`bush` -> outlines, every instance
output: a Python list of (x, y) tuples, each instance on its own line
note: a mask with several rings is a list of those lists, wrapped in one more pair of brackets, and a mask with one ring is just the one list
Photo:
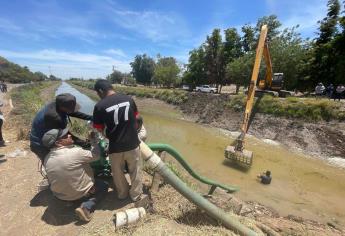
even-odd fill
[[(303, 119), (309, 121), (322, 121), (320, 120), (328, 121), (333, 119), (338, 120), (345, 120), (345, 111), (341, 110), (340, 105), (329, 100), (320, 100), (312, 98), (304, 98), (290, 97), (285, 99), (281, 98), (273, 97), (269, 95), (264, 95), (257, 105), (259, 113), (270, 114), (276, 116), (291, 118), (296, 118)], [(231, 97), (233, 98), (228, 102), (227, 106), (236, 111), (243, 111), (245, 106), (246, 98), (243, 94)], [(255, 102), (258, 102), (257, 98)]]
[[(136, 96), (138, 97), (153, 98), (157, 99), (162, 100), (168, 103), (178, 105), (184, 102), (188, 99), (187, 92), (185, 91), (179, 90), (163, 89), (159, 89), (143, 87), (136, 87), (118, 86), (114, 86), (115, 91), (119, 93)], [(93, 89), (94, 83), (96, 82), (92, 81), (81, 81), (79, 80), (77, 81), (74, 80), (69, 82), (75, 85), (91, 89)]]

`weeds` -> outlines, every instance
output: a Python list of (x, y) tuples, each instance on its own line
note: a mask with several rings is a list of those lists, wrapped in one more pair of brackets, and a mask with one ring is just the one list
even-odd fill
[[(309, 121), (318, 121), (325, 120), (323, 121), (338, 120), (345, 120), (345, 111), (342, 111), (340, 105), (330, 100), (320, 99), (306, 98), (302, 98), (290, 97), (285, 99), (281, 98), (273, 97), (269, 95), (264, 95), (257, 105), (259, 113), (271, 114), (271, 115), (290, 118), (298, 118), (303, 119)], [(243, 111), (245, 104), (246, 100), (244, 95), (233, 96), (227, 106), (237, 111)]]
[[(176, 105), (182, 104), (184, 102), (188, 99), (186, 91), (174, 89), (163, 89), (143, 87), (134, 87), (118, 86), (114, 86), (115, 91), (119, 93), (130, 95), (133, 95), (138, 97), (153, 98), (165, 101), (165, 102)], [(69, 83), (90, 89), (94, 89), (94, 83), (96, 82), (90, 81), (69, 81)]]
[(45, 103), (40, 96), (42, 90), (52, 85), (52, 82), (37, 82), (39, 83), (30, 84), (22, 86), (16, 88), (11, 91), (11, 96), (14, 107), (10, 114), (16, 115), (16, 125), (20, 120), (19, 128), (19, 132), (16, 139), (20, 140), (27, 139), (32, 120), (34, 116), (42, 107)]

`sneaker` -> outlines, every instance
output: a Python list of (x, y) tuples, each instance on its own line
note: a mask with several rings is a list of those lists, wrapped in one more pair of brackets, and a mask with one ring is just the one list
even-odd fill
[(89, 211), (89, 210), (84, 207), (80, 206), (82, 207), (80, 207), (76, 209), (75, 210), (76, 215), (78, 216), (81, 221), (89, 222), (92, 219), (93, 213)]
[(44, 179), (40, 181), (40, 182), (37, 186), (38, 192), (48, 189), (49, 189), (50, 184), (49, 183), (48, 179), (46, 178), (44, 178)]

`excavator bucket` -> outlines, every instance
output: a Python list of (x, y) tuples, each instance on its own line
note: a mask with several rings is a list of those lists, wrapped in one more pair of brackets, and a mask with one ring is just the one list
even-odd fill
[(253, 152), (248, 150), (244, 149), (241, 151), (237, 151), (235, 148), (235, 146), (227, 146), (225, 150), (225, 157), (230, 160), (238, 164), (240, 164), (248, 167), (252, 165), (253, 157)]

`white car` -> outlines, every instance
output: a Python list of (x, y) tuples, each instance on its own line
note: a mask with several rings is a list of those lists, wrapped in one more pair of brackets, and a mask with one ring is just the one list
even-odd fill
[(217, 93), (217, 88), (209, 86), (210, 85), (200, 85), (202, 86), (197, 86), (195, 90), (198, 92), (214, 93)]

